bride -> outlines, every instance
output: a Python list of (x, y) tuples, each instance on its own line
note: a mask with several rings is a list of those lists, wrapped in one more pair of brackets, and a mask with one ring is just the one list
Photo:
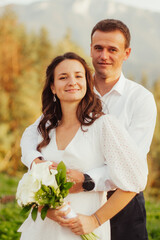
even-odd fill
[[(93, 82), (91, 73), (85, 61), (79, 56), (74, 53), (69, 53), (56, 57), (47, 68), (46, 75), (46, 80), (42, 95), (42, 110), (43, 114), (39, 121), (38, 130), (38, 143), (37, 150), (41, 152), (45, 160), (53, 161), (57, 163), (63, 161), (69, 169), (76, 169), (82, 172), (86, 172), (91, 169), (107, 165), (108, 173), (113, 183), (113, 186), (118, 189), (107, 202), (106, 199), (106, 192), (98, 192), (94, 191), (69, 194), (66, 199), (66, 202), (70, 202), (72, 207), (78, 216), (72, 219), (64, 219), (65, 212), (50, 209), (44, 221), (40, 218), (40, 213), (34, 223), (30, 215), (22, 225), (18, 231), (21, 232), (21, 240), (39, 240), (54, 239), (58, 240), (71, 239), (75, 240), (81, 239), (79, 235), (88, 233), (94, 231), (95, 234), (99, 236), (101, 240), (110, 240), (110, 228), (108, 220), (116, 214), (140, 191), (144, 189), (147, 179), (147, 169), (145, 160), (140, 162), (141, 155), (126, 131), (113, 116), (103, 114), (100, 99), (93, 93)], [(82, 224), (86, 226), (82, 231)]]

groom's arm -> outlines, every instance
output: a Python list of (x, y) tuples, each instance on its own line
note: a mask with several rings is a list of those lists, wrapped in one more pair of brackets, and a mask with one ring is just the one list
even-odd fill
[(70, 193), (73, 193), (85, 191), (107, 191), (115, 189), (116, 187), (110, 179), (109, 177), (107, 165), (103, 165), (103, 166), (91, 170), (86, 172), (87, 173), (83, 173), (76, 170), (70, 169), (67, 172), (67, 174), (70, 180), (74, 182), (76, 182), (70, 190)]
[(30, 168), (32, 163), (36, 158), (36, 162), (37, 161), (43, 158), (43, 156), (40, 152), (35, 149), (37, 149), (38, 141), (38, 134), (39, 136), (38, 130), (37, 128), (41, 119), (41, 117), (39, 117), (33, 124), (28, 127), (27, 127), (22, 136), (20, 146), (21, 146), (21, 150), (22, 154), (21, 159), (22, 163), (28, 167), (29, 168)]
[(116, 187), (112, 181), (111, 180), (109, 176), (108, 169), (107, 165), (104, 164), (104, 165), (98, 168), (93, 169), (87, 172), (86, 173), (92, 178), (95, 183), (95, 186), (93, 190), (96, 191), (109, 191), (115, 189)]

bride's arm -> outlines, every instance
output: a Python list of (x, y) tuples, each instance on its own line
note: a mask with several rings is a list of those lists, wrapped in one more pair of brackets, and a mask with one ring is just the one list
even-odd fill
[(93, 214), (91, 216), (83, 215), (79, 214), (78, 217), (71, 220), (68, 219), (65, 223), (61, 223), (62, 226), (69, 227), (72, 231), (74, 234), (79, 235), (86, 234), (91, 232), (105, 222), (113, 217), (127, 205), (132, 199), (136, 194), (137, 193), (131, 192), (127, 192), (120, 189), (117, 189), (105, 204)]

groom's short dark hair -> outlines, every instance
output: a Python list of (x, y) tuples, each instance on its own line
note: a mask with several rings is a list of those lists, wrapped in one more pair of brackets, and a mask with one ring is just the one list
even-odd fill
[(125, 48), (128, 48), (130, 45), (130, 41), (131, 37), (130, 32), (128, 28), (122, 21), (114, 19), (104, 19), (106, 20), (102, 20), (97, 23), (93, 28), (91, 34), (91, 43), (92, 41), (92, 37), (95, 31), (100, 30), (98, 31), (106, 32), (110, 32), (118, 30), (124, 35), (125, 39)]

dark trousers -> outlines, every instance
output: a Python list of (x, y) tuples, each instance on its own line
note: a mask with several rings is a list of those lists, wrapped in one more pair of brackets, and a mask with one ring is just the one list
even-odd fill
[[(146, 218), (145, 203), (143, 193), (141, 192), (134, 197), (129, 204), (116, 215), (110, 220), (111, 228), (111, 240), (148, 240), (148, 236), (146, 226)], [(107, 193), (107, 198), (109, 198), (113, 193), (113, 191)]]

